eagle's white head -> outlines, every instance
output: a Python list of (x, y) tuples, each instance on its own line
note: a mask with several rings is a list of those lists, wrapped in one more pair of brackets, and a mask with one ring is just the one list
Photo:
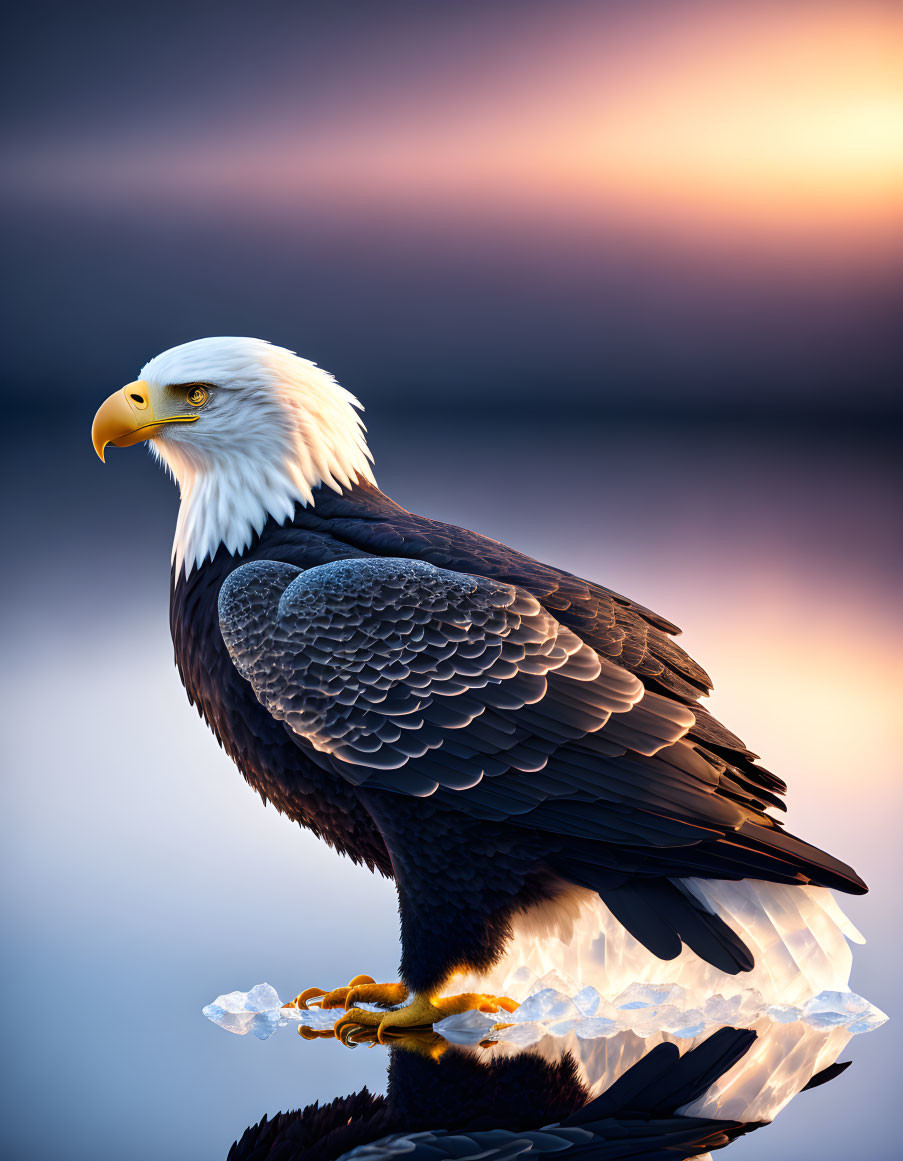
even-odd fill
[(149, 439), (152, 452), (165, 463), (180, 486), (181, 502), (173, 548), (175, 569), (190, 572), (223, 544), (231, 554), (245, 550), (270, 516), (281, 522), (291, 516), (296, 504), (312, 503), (314, 489), (323, 484), (339, 493), (361, 479), (374, 482), (359, 401), (327, 372), (289, 350), (253, 338), (223, 337), (194, 340), (163, 352), (143, 366), (139, 379), (111, 395), (97, 412), (91, 437), (102, 460), (107, 443), (123, 447)]

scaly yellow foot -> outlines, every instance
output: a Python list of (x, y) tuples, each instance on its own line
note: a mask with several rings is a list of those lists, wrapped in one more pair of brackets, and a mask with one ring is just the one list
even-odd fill
[(401, 1003), (407, 998), (408, 990), (404, 984), (396, 983), (376, 984), (371, 976), (365, 975), (357, 975), (345, 986), (327, 991), (316, 987), (307, 988), (282, 1007), (306, 1010), (313, 1008), (329, 1009), (349, 1007), (352, 992), (354, 1003), (374, 1003), (389, 1007)]
[[(422, 1055), (432, 1059), (438, 1059), (449, 1047), (448, 1042), (428, 1027), (388, 1029), (386, 1033), (386, 1041), (396, 1048)], [(352, 1047), (362, 1044), (376, 1044), (378, 1040), (378, 1027), (352, 1023), (344, 1026), (338, 1036), (334, 1028), (324, 1029), (314, 1029), (301, 1025), (298, 1030), (304, 1040), (339, 1039), (347, 1046)]]
[[(355, 1029), (362, 1027), (376, 1027), (376, 1039), (381, 1043), (396, 1029), (426, 1028), (451, 1015), (473, 1010), (495, 1013), (501, 1009), (511, 1013), (518, 1007), (517, 1002), (507, 997), (497, 997), (480, 993), (467, 993), (445, 997), (434, 995), (416, 994), (410, 1003), (402, 1007), (383, 1013), (352, 1007), (335, 1023), (334, 1030), (337, 1037), (344, 1040)], [(353, 999), (361, 1001), (366, 1000), (361, 987), (355, 987), (346, 996), (346, 1006)]]

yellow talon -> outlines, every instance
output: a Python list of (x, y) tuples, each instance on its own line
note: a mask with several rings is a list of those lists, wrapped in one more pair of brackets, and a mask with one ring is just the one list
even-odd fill
[(449, 997), (435, 999), (433, 1002), (445, 1016), (471, 1010), (476, 1010), (489, 1013), (497, 1013), (500, 1009), (511, 1013), (519, 1006), (518, 1002), (508, 997), (498, 997), (491, 995), (479, 993), (466, 993)]
[[(314, 1030), (303, 1024), (299, 1026), (299, 1034), (306, 1039), (318, 1039), (334, 1035), (348, 1045), (374, 1039), (383, 1044), (389, 1035), (394, 1039), (408, 1034), (408, 1030), (427, 1031), (437, 1022), (450, 1015), (475, 1010), (491, 1013), (514, 1011), (518, 1005), (513, 999), (480, 993), (466, 993), (448, 996), (417, 994), (406, 1004), (410, 991), (402, 982), (377, 984), (369, 975), (356, 975), (347, 985), (329, 991), (315, 987), (304, 990), (283, 1007), (303, 1010), (344, 1008), (345, 1012), (336, 1022), (332, 1030)], [(382, 1012), (356, 1007), (362, 1003), (375, 1004), (391, 1010)]]
[[(507, 997), (497, 997), (480, 993), (466, 993), (447, 997), (416, 994), (410, 1003), (402, 1007), (383, 1013), (352, 1007), (335, 1023), (334, 1030), (336, 1037), (348, 1043), (353, 1029), (375, 1028), (377, 1041), (381, 1043), (396, 1029), (420, 1029), (427, 1028), (450, 1015), (472, 1010), (496, 1013), (501, 1009), (511, 1013), (518, 1007), (517, 1002)], [(361, 989), (356, 989), (356, 998), (363, 1001), (366, 997), (361, 994)]]
[[(309, 988), (300, 993), (291, 1001), (287, 1003), (282, 1007), (308, 1010), (312, 1007), (317, 1007), (322, 1009), (341, 1008), (346, 1006), (345, 1001), (347, 994), (353, 989), (363, 985), (374, 985), (373, 978), (367, 975), (355, 975), (346, 986), (328, 991), (315, 987)], [(317, 1003), (310, 1002), (318, 999)]]
[(286, 1003), (283, 1007), (288, 1008), (296, 1008), (302, 1010), (309, 1010), (310, 1006), (309, 1001), (314, 998), (326, 994), (324, 990), (315, 987), (311, 987), (298, 994), (293, 1000)]
[[(388, 1028), (385, 1035), (394, 1047), (436, 1060), (448, 1049), (449, 1043), (428, 1027), (409, 1028)], [(298, 1029), (299, 1034), (304, 1040), (338, 1039), (348, 1047), (355, 1047), (362, 1044), (374, 1044), (378, 1042), (378, 1027), (349, 1022), (336, 1032), (335, 1028), (314, 1029), (302, 1024)], [(481, 1047), (493, 1047), (493, 1041), (483, 1041)]]
[(409, 993), (407, 987), (401, 983), (376, 984), (372, 981), (366, 981), (348, 989), (343, 1006), (347, 1009), (353, 1008), (357, 1003), (373, 1003), (387, 1007), (391, 1007), (403, 1003)]
[(300, 1025), (298, 1029), (299, 1036), (307, 1040), (312, 1040), (329, 1038), (333, 1038), (334, 1034), (333, 1029), (313, 1029), (306, 1025)]

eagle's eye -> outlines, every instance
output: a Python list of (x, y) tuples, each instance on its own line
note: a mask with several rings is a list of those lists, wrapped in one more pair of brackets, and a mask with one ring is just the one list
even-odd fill
[(208, 397), (208, 392), (203, 386), (197, 385), (188, 390), (187, 396), (187, 402), (194, 406), (200, 406), (205, 403)]

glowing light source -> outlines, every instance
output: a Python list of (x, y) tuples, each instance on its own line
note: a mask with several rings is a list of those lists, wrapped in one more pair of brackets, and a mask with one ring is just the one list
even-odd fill
[(835, 4), (712, 6), (704, 3), (614, 14), (604, 6), (570, 13), (573, 19), (532, 29), (532, 43), (501, 44), (497, 58), (449, 61), (450, 48), (434, 43), (435, 75), (421, 71), (414, 90), (372, 87), (375, 75), (349, 75), (349, 99), (341, 105), (306, 107), (301, 99), (270, 102), (253, 117), (253, 134), (237, 139), (233, 126), (167, 137), (165, 143), (131, 137), (70, 148), (57, 141), (10, 168), (20, 185), (91, 197), (121, 197), (285, 209), (314, 205), (335, 213), (355, 207), (372, 211), (483, 214), (528, 212), (648, 227), (751, 230), (884, 236), (903, 219), (903, 11), (864, 0)]

